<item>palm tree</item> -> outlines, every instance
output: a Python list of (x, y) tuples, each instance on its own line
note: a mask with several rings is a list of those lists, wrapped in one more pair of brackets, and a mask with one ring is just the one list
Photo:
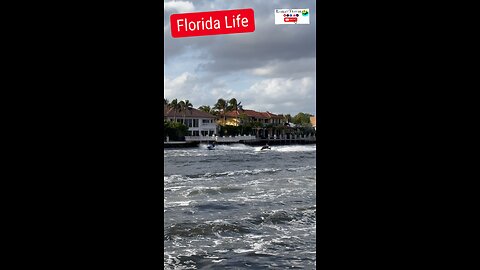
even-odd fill
[(212, 113), (212, 110), (210, 106), (206, 105), (203, 105), (198, 108), (198, 109), (204, 112), (211, 113)]
[[(241, 102), (237, 102), (236, 98), (233, 98), (228, 101), (228, 107), (230, 111), (235, 111), (239, 113), (239, 110), (243, 110), (242, 107)], [(241, 120), (237, 117), (237, 121), (240, 123)]]
[(191, 115), (191, 109), (193, 108), (193, 104), (188, 100), (184, 100), (179, 103), (180, 105), (180, 110), (183, 111), (183, 122), (185, 125), (185, 119), (187, 109), (190, 113)]
[[(183, 100), (178, 103), (179, 108), (179, 112), (183, 112), (183, 116), (184, 115), (185, 109), (185, 103)], [(181, 123), (185, 123), (185, 116), (183, 118), (183, 122)]]
[(191, 101), (188, 100), (183, 101), (185, 102), (185, 106), (187, 110), (191, 112), (192, 108), (193, 108), (193, 104), (189, 102)]
[(177, 100), (178, 99), (175, 99), (171, 101), (169, 106), (170, 106), (171, 109), (173, 109), (174, 115), (174, 120), (176, 123), (176, 112), (179, 110), (180, 106)]
[(229, 107), (227, 101), (221, 98), (220, 98), (214, 106), (214, 109), (217, 109), (223, 117), (224, 125), (226, 122), (226, 118), (225, 114), (229, 109)]
[(169, 104), (169, 103), (168, 99), (164, 98), (164, 106), (168, 106)]
[(228, 101), (228, 103), (229, 109), (235, 111), (239, 111), (237, 110), (242, 109), (241, 102), (237, 102), (236, 98), (233, 98)]

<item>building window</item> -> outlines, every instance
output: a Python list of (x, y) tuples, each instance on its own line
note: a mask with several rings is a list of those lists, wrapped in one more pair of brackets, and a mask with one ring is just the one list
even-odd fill
[(199, 119), (193, 119), (193, 127), (199, 127)]
[(206, 124), (210, 123), (210, 120), (206, 119), (202, 119), (202, 124)]

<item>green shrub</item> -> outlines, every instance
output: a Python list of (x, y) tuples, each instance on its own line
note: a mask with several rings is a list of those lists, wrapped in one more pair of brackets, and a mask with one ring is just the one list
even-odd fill
[(187, 135), (188, 131), (188, 127), (182, 123), (170, 121), (164, 121), (164, 137), (168, 136), (170, 140), (175, 141), (184, 140), (184, 137)]

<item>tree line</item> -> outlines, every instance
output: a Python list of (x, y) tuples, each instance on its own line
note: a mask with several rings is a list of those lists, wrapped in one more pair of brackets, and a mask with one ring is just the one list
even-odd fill
[[(213, 115), (222, 117), (223, 120), (226, 121), (226, 113), (233, 111), (241, 111), (243, 108), (242, 102), (238, 102), (237, 98), (226, 99), (220, 98), (213, 106), (205, 105), (199, 106), (198, 109)], [(169, 108), (173, 108), (174, 116), (176, 121), (176, 114), (182, 112), (181, 116), (185, 117), (186, 112), (192, 108), (193, 108), (193, 104), (188, 100), (184, 100), (178, 101), (177, 99), (169, 100), (164, 98), (164, 106)], [(285, 122), (293, 123), (297, 125), (306, 126), (310, 125), (310, 117), (314, 115), (306, 113), (300, 112), (293, 117), (289, 114), (284, 115)], [(239, 114), (240, 119), (246, 119), (246, 115)]]
[[(246, 114), (242, 114), (243, 106), (236, 98), (226, 99), (220, 98), (213, 106), (203, 105), (198, 107), (199, 110), (216, 116), (222, 119), (225, 124), (226, 120), (226, 113), (233, 111), (240, 111), (239, 118), (240, 122), (238, 126), (221, 125), (219, 131), (219, 136), (230, 134), (249, 134), (253, 132), (255, 128), (267, 128), (284, 129), (284, 126), (269, 124), (265, 124), (258, 122), (251, 122)], [(164, 126), (166, 135), (173, 139), (179, 139), (188, 133), (188, 127), (181, 123), (177, 123), (177, 116), (183, 116), (183, 123), (185, 123), (186, 114), (193, 108), (193, 104), (188, 100), (183, 100), (179, 101), (176, 98), (171, 101), (164, 98), (164, 108), (173, 109), (174, 122), (164, 121)], [(285, 123), (294, 123), (298, 128), (305, 129), (307, 131), (311, 130), (310, 117), (314, 115), (301, 112), (292, 117), (290, 114), (283, 115)]]

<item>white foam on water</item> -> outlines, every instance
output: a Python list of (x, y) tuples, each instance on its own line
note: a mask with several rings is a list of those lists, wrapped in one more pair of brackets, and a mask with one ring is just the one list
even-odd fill
[(272, 145), (270, 150), (261, 150), (262, 146), (251, 146), (238, 143), (240, 144), (224, 144), (226, 145), (218, 144), (216, 145), (214, 150), (207, 150), (207, 144), (201, 144), (197, 147), (186, 150), (185, 149), (179, 150), (172, 150), (164, 151), (164, 157), (202, 157), (217, 156), (232, 155), (232, 151), (237, 151), (243, 154), (256, 155), (261, 154), (265, 154), (271, 152), (281, 153), (284, 152), (316, 152), (316, 145)]
[(191, 201), (184, 201), (168, 202), (164, 204), (170, 205), (185, 206), (191, 205), (189, 204), (193, 201), (189, 200)]
[(205, 144), (201, 144), (193, 151), (197, 151), (199, 150), (205, 152), (203, 151), (207, 151), (209, 153), (214, 153), (215, 150), (220, 150), (224, 151), (233, 150), (245, 150), (250, 151), (254, 148), (253, 147), (243, 144), (216, 144), (214, 150), (208, 150), (207, 146), (209, 145)]
[(174, 186), (172, 187), (164, 187), (164, 191), (177, 191), (183, 188), (188, 187), (186, 186)]
[(231, 144), (227, 145), (218, 145), (215, 147), (221, 150), (249, 150), (249, 151), (253, 150), (253, 147), (243, 144)]
[[(249, 235), (248, 237), (251, 239), (256, 239), (265, 237), (262, 235)], [(242, 218), (244, 219), (248, 219), (251, 217), (244, 217), (246, 218)]]
[(233, 251), (233, 252), (238, 253), (244, 253), (256, 251), (253, 249), (236, 249), (234, 250)]
[(219, 257), (218, 256), (210, 255), (211, 256), (206, 256), (203, 258), (208, 259), (218, 259)]
[(169, 176), (164, 176), (164, 183), (168, 183), (189, 181), (191, 179), (187, 177), (182, 175), (171, 175)]
[(300, 167), (292, 167), (285, 169), (288, 171), (303, 171), (312, 169), (316, 169), (316, 166), (304, 166)]
[(182, 149), (183, 150), (176, 150), (178, 149), (172, 150), (164, 151), (164, 156), (165, 158), (172, 157), (190, 157), (194, 156), (198, 157), (207, 156), (210, 154), (206, 151), (206, 147), (205, 145), (205, 150), (199, 150), (202, 148), (194, 148), (186, 150)]
[(182, 176), (180, 175), (171, 175), (169, 176), (164, 176), (164, 181), (169, 182)]
[(253, 242), (252, 247), (255, 251), (259, 251), (263, 250), (263, 248), (265, 244), (266, 243), (262, 241), (260, 242), (254, 243)]
[(316, 151), (316, 145), (287, 145), (285, 146), (271, 146), (271, 151), (284, 152), (312, 152)]
[(247, 175), (256, 175), (262, 173), (268, 173), (281, 171), (283, 169), (273, 168), (266, 168), (262, 169), (246, 170), (229, 171), (213, 173), (206, 173), (202, 176), (207, 177), (217, 177), (228, 176)]
[(255, 201), (255, 199), (251, 199), (248, 197), (236, 197), (236, 200), (234, 201), (247, 202)]

